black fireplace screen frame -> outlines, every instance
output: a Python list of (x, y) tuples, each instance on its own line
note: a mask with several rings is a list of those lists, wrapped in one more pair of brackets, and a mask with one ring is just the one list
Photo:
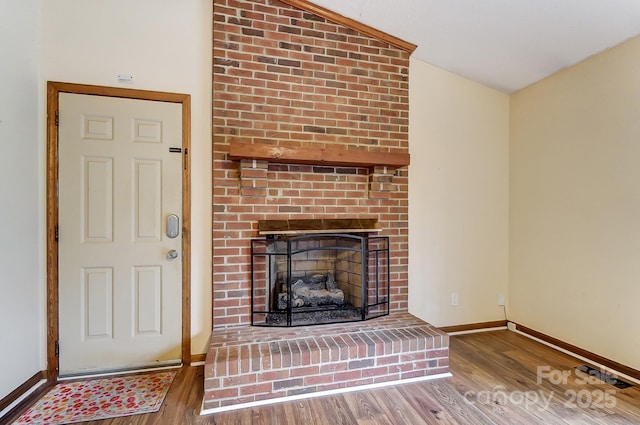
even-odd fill
[[(251, 326), (287, 327), (315, 325), (359, 321), (363, 321), (388, 315), (390, 310), (390, 253), (388, 237), (358, 233), (324, 233), (293, 236), (271, 236), (251, 240)], [(356, 285), (351, 290), (360, 291), (359, 295), (347, 295), (335, 285), (328, 291), (329, 281), (333, 279), (325, 275), (326, 281), (314, 284), (330, 297), (342, 292), (350, 301), (337, 305), (325, 305), (295, 306), (294, 286), (305, 280), (296, 269), (294, 257), (302, 255), (316, 258), (321, 255), (321, 251), (340, 252), (347, 256), (353, 255), (355, 259), (359, 255), (360, 277), (359, 290)], [(348, 265), (352, 270), (358, 268), (357, 260)], [(349, 280), (358, 279), (351, 276)]]

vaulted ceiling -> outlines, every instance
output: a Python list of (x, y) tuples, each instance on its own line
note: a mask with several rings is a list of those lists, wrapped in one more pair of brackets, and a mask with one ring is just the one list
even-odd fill
[(561, 70), (640, 34), (640, 0), (312, 0), (313, 3), (417, 45), (413, 57), (504, 92), (511, 93)]

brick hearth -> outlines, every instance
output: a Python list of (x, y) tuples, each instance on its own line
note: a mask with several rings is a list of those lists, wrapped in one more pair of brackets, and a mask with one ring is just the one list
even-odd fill
[(268, 328), (245, 326), (214, 330), (205, 365), (205, 385), (204, 408), (208, 413), (285, 400), (292, 397), (319, 395), (329, 392), (345, 391), (368, 386), (384, 385), (438, 377), (449, 373), (449, 339), (447, 334), (406, 312), (398, 312), (385, 317), (363, 322), (292, 328)]

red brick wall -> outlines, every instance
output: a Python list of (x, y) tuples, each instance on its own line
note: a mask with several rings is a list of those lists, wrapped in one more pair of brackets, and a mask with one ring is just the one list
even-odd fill
[(228, 161), (229, 144), (233, 141), (299, 147), (309, 146), (320, 147), (335, 146), (350, 150), (356, 156), (359, 151), (408, 152), (408, 77), (409, 53), (340, 25), (274, 0), (214, 0), (213, 139), (213, 298), (214, 328), (250, 323), (250, 269), (249, 240), (257, 236), (257, 221), (262, 219), (376, 217), (391, 240), (391, 311), (407, 309), (408, 216), (408, 170), (381, 167), (361, 168), (268, 163), (264, 161)]

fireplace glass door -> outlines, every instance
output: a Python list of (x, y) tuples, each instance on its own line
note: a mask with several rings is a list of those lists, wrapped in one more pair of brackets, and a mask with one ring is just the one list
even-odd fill
[(251, 248), (252, 268), (252, 326), (300, 326), (365, 320), (389, 314), (390, 273), (389, 268), (389, 242), (387, 237), (370, 237), (365, 234), (309, 234), (292, 237), (272, 237), (252, 240)]

